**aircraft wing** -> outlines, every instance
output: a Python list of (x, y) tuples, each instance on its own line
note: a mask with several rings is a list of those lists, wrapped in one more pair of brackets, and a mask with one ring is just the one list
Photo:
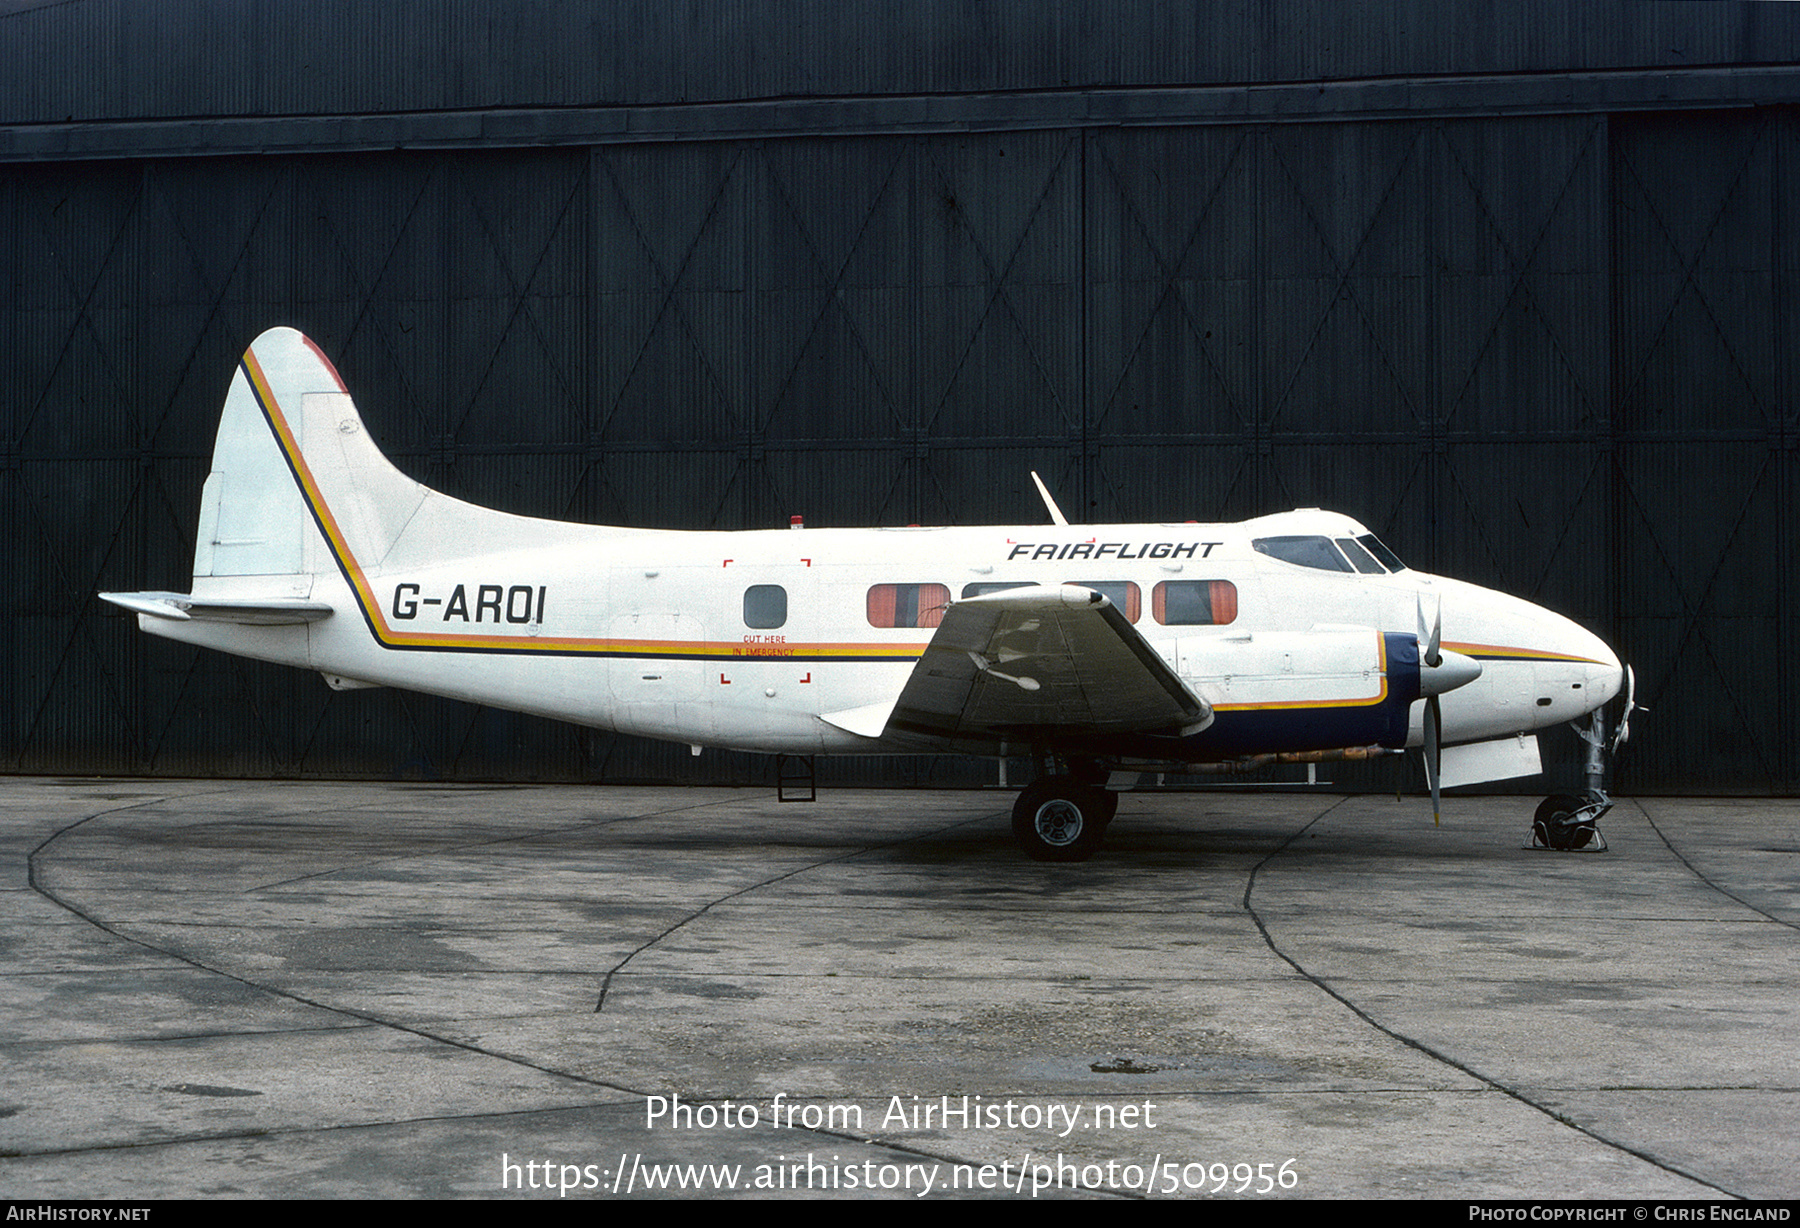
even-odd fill
[(952, 603), (885, 721), (888, 730), (960, 738), (1051, 736), (1057, 733), (1196, 732), (1211, 724), (1212, 712), (1104, 595), (1084, 587), (1064, 586), (1014, 589)]

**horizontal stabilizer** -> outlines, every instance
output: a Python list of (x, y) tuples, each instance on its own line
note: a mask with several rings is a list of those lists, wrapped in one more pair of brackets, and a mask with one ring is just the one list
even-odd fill
[(172, 621), (206, 621), (258, 626), (298, 625), (322, 620), (334, 612), (330, 605), (305, 599), (268, 597), (241, 599), (199, 598), (192, 595), (164, 592), (139, 592), (135, 593), (100, 593), (101, 599), (139, 614)]

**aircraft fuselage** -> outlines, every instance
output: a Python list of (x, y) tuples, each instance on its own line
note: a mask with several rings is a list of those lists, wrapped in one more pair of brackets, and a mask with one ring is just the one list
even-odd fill
[[(871, 740), (820, 718), (878, 702), (898, 691), (932, 637), (932, 610), (981, 586), (1073, 584), (1106, 591), (1163, 659), (1221, 715), (1221, 728), (1197, 735), (1175, 758), (1370, 744), (1359, 724), (1346, 736), (1309, 737), (1295, 710), (1319, 706), (1322, 685), (1346, 711), (1373, 708), (1394, 662), (1382, 662), (1375, 631), (1414, 636), (1420, 599), (1442, 602), (1445, 647), (1478, 659), (1484, 672), (1442, 699), (1446, 742), (1484, 740), (1573, 720), (1613, 697), (1621, 669), (1604, 642), (1564, 617), (1505, 594), (1413, 570), (1367, 574), (1296, 565), (1258, 552), (1251, 543), (1264, 536), (1361, 537), (1367, 530), (1330, 512), (1297, 512), (1240, 523), (715, 532), (634, 531), (555, 524), (555, 545), (455, 556), (436, 566), (368, 567), (352, 557), (284, 592), (329, 604), (340, 616), (299, 626), (261, 627), (142, 618), (145, 630), (359, 682), (414, 689), (618, 731), (705, 746), (801, 754), (930, 749), (942, 740), (901, 735)], [(1233, 590), (1229, 610), (1194, 609), (1197, 589), (1222, 582)], [(1268, 713), (1249, 742), (1225, 738), (1235, 714)], [(1283, 636), (1328, 640), (1340, 640), (1296, 661)], [(1420, 742), (1413, 694), (1401, 708), (1411, 746)], [(1196, 622), (1217, 612), (1230, 621)]]

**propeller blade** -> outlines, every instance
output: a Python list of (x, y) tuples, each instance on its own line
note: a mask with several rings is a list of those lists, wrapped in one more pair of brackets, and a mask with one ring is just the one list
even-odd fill
[(1421, 663), (1430, 668), (1437, 668), (1441, 663), (1440, 643), (1441, 639), (1442, 605), (1441, 598), (1434, 598), (1433, 622), (1427, 629), (1423, 607), (1423, 598), (1420, 594), (1416, 599), (1416, 612)]
[(1424, 761), (1433, 810), (1434, 826), (1440, 826), (1441, 814), (1440, 783), (1441, 777), (1441, 709), (1438, 696), (1427, 696), (1424, 717)]

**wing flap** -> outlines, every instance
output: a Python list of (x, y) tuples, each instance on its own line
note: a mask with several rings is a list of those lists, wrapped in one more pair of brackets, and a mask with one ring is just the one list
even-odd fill
[(887, 728), (954, 738), (1053, 736), (1057, 733), (1196, 732), (1210, 724), (1213, 714), (1102, 593), (1074, 586), (1015, 589), (953, 603), (895, 703)]

